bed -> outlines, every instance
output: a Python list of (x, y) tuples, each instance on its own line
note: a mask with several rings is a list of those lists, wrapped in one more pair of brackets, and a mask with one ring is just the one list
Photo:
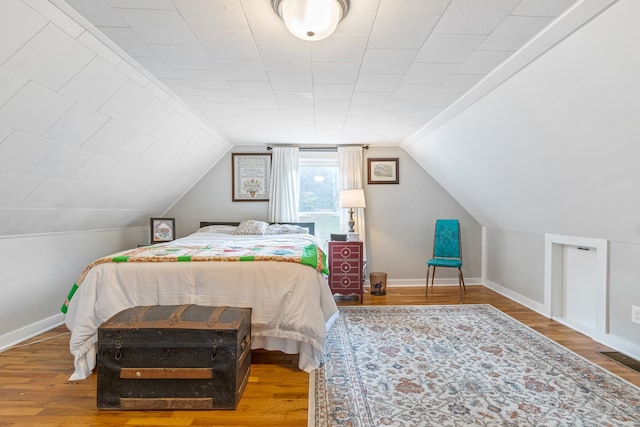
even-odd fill
[(78, 278), (62, 308), (66, 325), (71, 332), (70, 350), (74, 357), (74, 372), (70, 380), (86, 379), (95, 367), (98, 328), (105, 321), (122, 310), (136, 306), (153, 305), (195, 304), (217, 306), (252, 307), (252, 348), (280, 351), (299, 355), (299, 368), (310, 373), (323, 361), (326, 333), (338, 315), (337, 307), (326, 281), (326, 258), (313, 234), (313, 223), (290, 223), (270, 224), (260, 221), (202, 222), (197, 232), (171, 242), (132, 249), (107, 256), (91, 263)]

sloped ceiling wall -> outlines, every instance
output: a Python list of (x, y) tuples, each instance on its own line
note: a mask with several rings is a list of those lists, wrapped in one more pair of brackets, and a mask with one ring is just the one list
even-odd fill
[(640, 243), (640, 201), (638, 197), (640, 185), (640, 83), (640, 52), (636, 47), (640, 34), (637, 18), (640, 14), (640, 2), (632, 0), (618, 2), (517, 74), (453, 119), (427, 135), (413, 140), (405, 147), (481, 224), (491, 227), (537, 233), (555, 233)]
[(230, 148), (229, 144), (140, 69), (124, 60), (128, 57), (101, 35), (80, 25), (47, 2), (34, 1), (2, 0), (0, 16), (0, 236), (35, 233), (122, 227), (147, 224), (148, 218), (162, 214)]

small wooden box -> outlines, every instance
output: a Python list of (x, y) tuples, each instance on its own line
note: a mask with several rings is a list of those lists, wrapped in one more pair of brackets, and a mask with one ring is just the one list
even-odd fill
[(97, 408), (102, 409), (162, 410), (185, 409), (235, 409), (248, 381), (251, 359), (251, 308), (214, 307), (194, 305), (182, 305), (162, 306), (158, 305), (131, 308), (118, 313), (102, 325), (98, 330), (97, 381)]

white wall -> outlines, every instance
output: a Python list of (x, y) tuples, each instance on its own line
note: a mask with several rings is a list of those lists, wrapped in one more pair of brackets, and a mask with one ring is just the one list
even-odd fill
[(640, 14), (640, 1), (620, 0), (605, 11), (445, 124), (414, 141), (407, 151), (482, 224), (487, 227), (487, 279), (501, 289), (535, 305), (543, 301), (544, 233), (603, 239), (610, 241), (609, 284), (610, 342), (640, 353), (640, 325), (631, 323), (631, 304), (640, 305), (640, 272), (636, 266), (640, 248), (640, 200), (638, 196), (640, 145), (640, 84), (640, 52), (635, 46), (640, 34), (637, 18)]
[[(376, 158), (399, 157), (399, 185), (365, 185), (368, 249), (368, 272), (379, 271), (388, 272), (388, 285), (421, 285), (425, 284), (426, 260), (432, 256), (434, 224), (436, 218), (459, 218), (461, 222), (464, 260), (463, 273), (469, 283), (478, 282), (481, 276), (481, 226), (402, 149), (395, 147), (372, 147), (365, 151), (365, 158)], [(168, 212), (167, 216), (176, 218), (177, 235), (184, 235), (196, 230), (200, 220), (221, 220), (266, 219), (268, 215), (268, 202), (231, 202), (231, 153), (229, 153)], [(457, 283), (456, 270), (439, 268), (435, 283)], [(266, 152), (263, 147), (239, 146), (234, 148), (232, 152)]]
[(59, 324), (65, 320), (60, 309), (71, 287), (87, 265), (97, 258), (147, 242), (149, 238), (149, 227), (133, 227), (133, 228), (84, 232), (78, 232), (39, 234), (0, 238), (0, 253), (2, 276), (2, 298), (0, 298), (0, 349), (4, 348)]

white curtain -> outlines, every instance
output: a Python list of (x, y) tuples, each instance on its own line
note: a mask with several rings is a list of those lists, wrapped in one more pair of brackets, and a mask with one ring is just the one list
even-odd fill
[[(338, 157), (339, 171), (340, 189), (363, 189), (363, 147), (338, 147)], [(359, 235), (360, 239), (363, 243), (363, 258), (367, 260), (366, 243), (366, 228), (364, 208), (356, 208), (354, 214), (355, 226), (355, 230)], [(348, 213), (345, 208), (341, 216), (341, 225), (342, 229), (347, 229)]]
[(298, 222), (298, 216), (299, 181), (298, 164), (298, 153), (299, 151), (297, 147), (274, 147), (272, 154), (271, 173), (269, 189), (269, 221), (274, 222)]

